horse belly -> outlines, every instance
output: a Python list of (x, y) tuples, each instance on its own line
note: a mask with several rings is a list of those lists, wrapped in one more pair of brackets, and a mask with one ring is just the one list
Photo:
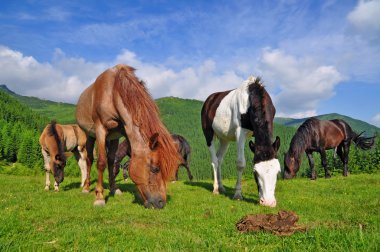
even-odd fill
[(235, 131), (236, 127), (233, 127), (232, 123), (230, 119), (230, 116), (226, 115), (224, 116), (217, 116), (214, 118), (213, 127), (214, 132), (218, 137), (219, 138), (231, 141), (235, 141)]

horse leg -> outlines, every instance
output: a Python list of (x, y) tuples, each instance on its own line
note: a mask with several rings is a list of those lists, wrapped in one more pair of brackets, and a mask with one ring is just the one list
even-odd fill
[(220, 141), (220, 145), (218, 151), (216, 155), (217, 155), (218, 163), (218, 176), (219, 186), (218, 184), (219, 192), (221, 193), (225, 193), (225, 189), (222, 183), (221, 168), (223, 162), (224, 156), (228, 148), (229, 143), (227, 141), (221, 140)]
[(350, 146), (350, 141), (344, 141), (343, 146), (343, 150), (342, 161), (344, 165), (343, 176), (348, 176), (348, 162)]
[(118, 146), (118, 139), (114, 139), (116, 140), (112, 140), (107, 144), (108, 150), (108, 164), (109, 178), (109, 182), (110, 190), (112, 194), (121, 194), (121, 192), (119, 188), (117, 188), (115, 181), (115, 177), (113, 166), (115, 160), (115, 156)]
[(105, 205), (105, 201), (103, 183), (103, 175), (105, 168), (107, 164), (106, 145), (106, 137), (107, 133), (105, 128), (104, 128), (102, 124), (98, 123), (98, 125), (96, 125), (96, 137), (98, 149), (98, 156), (97, 165), (98, 175), (98, 179), (95, 191), (96, 195), (96, 199), (94, 203), (95, 206), (103, 206)]
[(241, 186), (242, 176), (243, 172), (246, 165), (246, 162), (244, 152), (244, 148), (246, 137), (246, 133), (243, 129), (238, 129), (236, 133), (237, 145), (237, 160), (236, 164), (237, 170), (237, 181), (235, 187), (235, 193), (233, 199), (242, 200), (243, 198), (241, 193), (242, 185)]
[(89, 193), (90, 181), (91, 177), (90, 175), (93, 162), (94, 158), (93, 152), (94, 150), (95, 140), (96, 139), (88, 136), (86, 143), (86, 149), (87, 157), (86, 161), (87, 167), (86, 171), (87, 171), (86, 177), (82, 191), (84, 193)]
[(313, 156), (311, 151), (307, 151), (306, 153), (308, 158), (310, 169), (311, 174), (310, 177), (311, 175), (311, 180), (316, 180), (317, 178), (317, 177), (315, 169), (314, 161)]
[(42, 150), (42, 154), (44, 159), (45, 177), (45, 188), (43, 188), (47, 191), (49, 191), (50, 187), (50, 177), (51, 169), (49, 163), (50, 165), (50, 157), (47, 152), (43, 149)]
[(208, 148), (209, 148), (210, 155), (212, 160), (213, 174), (214, 180), (213, 189), (213, 193), (215, 194), (219, 194), (219, 186), (220, 184), (222, 189), (223, 187), (221, 184), (221, 180), (220, 182), (221, 177), (219, 168), (218, 159), (215, 151), (214, 140), (213, 141), (212, 139), (211, 144)]
[(128, 179), (128, 174), (127, 174), (129, 166), (129, 164), (130, 160), (129, 160), (122, 166), (123, 172), (123, 177), (125, 181)]
[(188, 154), (185, 154), (184, 157), (184, 164), (183, 164), (187, 171), (188, 177), (191, 182), (193, 179), (193, 175), (192, 175), (189, 167), (190, 157)]
[(86, 146), (78, 146), (71, 152), (73, 152), (76, 160), (81, 171), (81, 187), (83, 187), (86, 179), (87, 173), (87, 153), (85, 147)]
[(324, 167), (325, 173), (325, 178), (331, 178), (331, 174), (329, 170), (328, 171), (327, 162), (326, 152), (324, 149), (320, 151), (321, 158), (323, 169)]

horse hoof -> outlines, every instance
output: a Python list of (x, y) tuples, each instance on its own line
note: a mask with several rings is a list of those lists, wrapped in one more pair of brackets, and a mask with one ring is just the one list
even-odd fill
[(105, 206), (105, 200), (103, 199), (98, 199), (97, 201), (96, 199), (93, 205), (95, 206), (99, 206), (101, 207)]
[(226, 191), (224, 187), (220, 187), (219, 190), (220, 193), (224, 194)]
[(55, 192), (59, 192), (59, 188), (55, 188)]
[(242, 195), (238, 194), (239, 195), (234, 195), (233, 199), (236, 200), (241, 201), (239, 200), (243, 200), (243, 199)]
[(89, 189), (84, 189), (83, 188), (82, 193), (88, 194), (90, 192)]
[(49, 191), (50, 188), (47, 186), (43, 189), (46, 191)]
[(213, 190), (213, 194), (215, 195), (219, 195), (220, 194), (219, 190)]
[(115, 195), (122, 195), (122, 191), (120, 189), (116, 189), (115, 191)]
[(125, 182), (128, 181), (128, 178), (125, 178), (124, 180)]

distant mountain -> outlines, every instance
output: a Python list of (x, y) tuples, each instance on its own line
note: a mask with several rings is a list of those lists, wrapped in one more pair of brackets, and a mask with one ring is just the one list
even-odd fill
[(71, 123), (75, 123), (75, 110), (76, 106), (73, 104), (58, 102), (47, 100), (41, 99), (34, 97), (24, 96), (17, 94), (9, 89), (6, 85), (2, 84), (4, 85), (0, 85), (0, 90), (2, 90), (14, 97), (21, 103), (25, 105), (34, 111), (52, 120), (56, 120), (58, 123), (67, 124)]
[[(324, 120), (341, 119), (347, 122), (353, 129), (355, 131), (358, 133), (365, 131), (367, 135), (371, 135), (377, 132), (380, 132), (380, 128), (377, 127), (366, 122), (336, 113), (330, 113), (332, 114), (327, 114), (316, 116), (317, 119)], [(294, 119), (290, 118), (276, 117), (274, 121), (275, 123), (287, 126), (294, 127), (298, 128), (304, 121), (308, 119), (309, 118)]]

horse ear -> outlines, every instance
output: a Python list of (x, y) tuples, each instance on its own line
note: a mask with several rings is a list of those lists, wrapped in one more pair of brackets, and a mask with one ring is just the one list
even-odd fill
[(276, 136), (276, 140), (274, 141), (273, 145), (272, 145), (276, 153), (279, 149), (280, 145), (280, 137), (278, 136)]
[(251, 139), (249, 142), (249, 146), (252, 152), (255, 153), (255, 145)]
[(154, 133), (150, 138), (149, 146), (151, 150), (154, 150), (156, 147), (157, 149), (157, 147), (159, 143), (158, 144), (158, 139), (159, 133)]

